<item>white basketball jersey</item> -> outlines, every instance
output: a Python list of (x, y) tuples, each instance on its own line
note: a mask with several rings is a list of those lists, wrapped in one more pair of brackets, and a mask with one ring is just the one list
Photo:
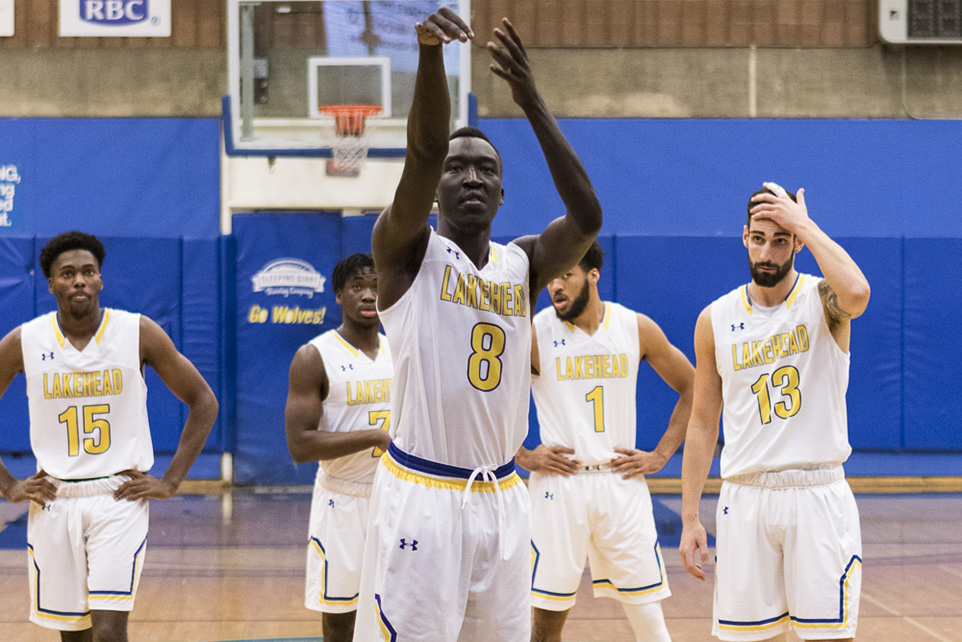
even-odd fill
[(395, 444), (404, 452), (440, 463), (471, 469), (486, 465), (498, 466), (511, 460), (526, 436), (530, 383), (531, 320), (529, 316), (528, 256), (516, 245), (490, 243), (490, 257), (483, 269), (478, 270), (457, 245), (432, 231), (424, 258), (414, 282), (397, 302), (379, 314), (391, 344), (395, 367), (392, 419)]
[(553, 308), (544, 309), (535, 316), (534, 325), (537, 336), (539, 357), (539, 376), (532, 381), (531, 387), (538, 414), (542, 444), (549, 446), (565, 446), (575, 450), (574, 457), (586, 465), (606, 464), (616, 457), (615, 448), (634, 448), (636, 441), (636, 390), (640, 356), (637, 314), (616, 303), (606, 302), (603, 321), (592, 336), (573, 324), (561, 321)]
[(140, 315), (115, 309), (104, 309), (103, 319), (97, 332), (82, 351), (75, 350), (60, 328), (55, 311), (21, 325), (21, 339), (28, 398), (31, 444), (39, 468), (56, 478), (70, 480), (108, 476), (127, 469), (148, 471), (153, 464), (153, 451), (146, 407), (147, 391), (141, 368), (140, 349)]
[(843, 464), (851, 452), (848, 437), (845, 395), (848, 383), (849, 356), (839, 348), (826, 322), (818, 290), (819, 277), (800, 273), (792, 291), (783, 303), (772, 308), (760, 307), (750, 300), (746, 286), (741, 286), (710, 304), (717, 368), (722, 379), (724, 446), (721, 457), (721, 476), (725, 478), (747, 473)]
[[(380, 347), (374, 360), (350, 344), (335, 330), (330, 330), (309, 341), (321, 355), (329, 383), (328, 395), (324, 402), (320, 429), (331, 432), (347, 432), (379, 428), (390, 430), (390, 400), (393, 370), (392, 361), (386, 338), (380, 334)], [(381, 450), (372, 448), (341, 457), (320, 462), (320, 469), (332, 477), (360, 483), (372, 483)]]

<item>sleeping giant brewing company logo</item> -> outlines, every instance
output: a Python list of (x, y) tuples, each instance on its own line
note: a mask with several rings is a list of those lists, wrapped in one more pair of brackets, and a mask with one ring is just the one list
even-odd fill
[[(286, 299), (295, 296), (302, 296), (313, 300), (315, 293), (323, 293), (326, 277), (319, 273), (310, 262), (295, 258), (280, 258), (269, 262), (251, 277), (253, 293), (263, 293), (268, 296), (279, 296)], [(265, 323), (269, 320), (275, 324), (298, 324), (321, 325), (324, 321), (326, 306), (315, 308), (303, 308), (299, 306), (281, 305), (273, 305), (268, 308), (255, 304), (249, 309), (247, 317), (249, 323)]]
[(171, 16), (170, 0), (60, 0), (60, 36), (119, 37), (170, 37)]

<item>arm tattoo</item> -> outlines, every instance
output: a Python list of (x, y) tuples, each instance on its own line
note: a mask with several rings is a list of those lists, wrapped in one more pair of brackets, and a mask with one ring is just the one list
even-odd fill
[(832, 319), (839, 321), (851, 318), (851, 314), (840, 307), (837, 299), (837, 295), (827, 281), (823, 279), (818, 286), (820, 297), (827, 312)]

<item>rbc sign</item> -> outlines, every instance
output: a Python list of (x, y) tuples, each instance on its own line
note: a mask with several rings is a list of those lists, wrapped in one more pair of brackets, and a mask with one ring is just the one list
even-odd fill
[(145, 21), (149, 14), (149, 0), (80, 0), (80, 18), (85, 22), (104, 25), (125, 25), (134, 24)]

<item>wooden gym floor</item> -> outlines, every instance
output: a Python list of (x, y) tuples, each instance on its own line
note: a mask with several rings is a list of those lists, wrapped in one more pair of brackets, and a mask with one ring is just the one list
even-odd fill
[[(165, 502), (153, 502), (147, 560), (130, 628), (132, 642), (216, 642), (242, 640), (320, 639), (319, 616), (303, 608), (303, 579), (310, 495), (304, 487), (287, 490), (226, 490), (204, 495), (184, 495)], [(875, 642), (962, 642), (962, 493), (859, 494), (865, 563), (858, 639)], [(676, 547), (680, 531), (680, 496), (654, 495), (663, 551), (673, 595), (663, 606), (674, 642), (709, 642), (712, 586), (689, 577), (682, 569)], [(57, 642), (57, 634), (29, 623), (25, 540), (26, 506), (0, 501), (0, 642)], [(618, 603), (590, 596), (590, 577), (586, 574), (563, 636), (569, 642), (631, 642), (633, 638)], [(702, 515), (714, 516), (715, 497), (705, 497)]]

